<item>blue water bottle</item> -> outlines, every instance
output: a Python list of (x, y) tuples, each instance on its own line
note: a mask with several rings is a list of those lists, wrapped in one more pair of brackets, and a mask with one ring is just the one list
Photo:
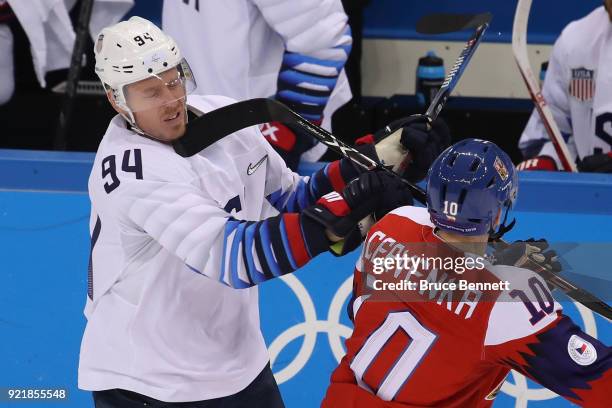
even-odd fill
[(417, 99), (420, 106), (428, 106), (443, 83), (445, 78), (445, 72), (443, 59), (437, 56), (434, 51), (429, 51), (426, 56), (420, 58), (417, 69), (416, 78), (416, 85), (415, 87)]

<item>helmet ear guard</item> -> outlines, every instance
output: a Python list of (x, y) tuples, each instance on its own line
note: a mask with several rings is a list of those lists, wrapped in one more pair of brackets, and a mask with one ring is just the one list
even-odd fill
[(491, 242), (500, 240), (503, 236), (505, 234), (511, 230), (515, 226), (516, 220), (514, 217), (511, 222), (507, 226), (506, 223), (508, 214), (511, 208), (511, 204), (503, 208), (504, 214), (503, 219), (496, 231), (493, 230), (493, 225), (489, 233), (489, 241)]

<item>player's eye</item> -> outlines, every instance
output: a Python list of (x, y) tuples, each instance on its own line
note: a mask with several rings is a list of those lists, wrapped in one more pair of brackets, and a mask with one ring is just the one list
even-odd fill
[(159, 90), (157, 89), (149, 91), (145, 94), (145, 98), (154, 98), (158, 96), (159, 94)]

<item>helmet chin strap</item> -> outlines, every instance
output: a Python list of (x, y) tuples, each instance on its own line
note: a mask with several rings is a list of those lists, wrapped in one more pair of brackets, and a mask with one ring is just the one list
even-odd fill
[(508, 214), (510, 210), (510, 207), (507, 203), (504, 207), (505, 211), (504, 218), (496, 232), (491, 227), (489, 234), (489, 242), (497, 241), (501, 239), (503, 235), (512, 229), (515, 225), (517, 219), (513, 219), (508, 225), (505, 225), (507, 220)]

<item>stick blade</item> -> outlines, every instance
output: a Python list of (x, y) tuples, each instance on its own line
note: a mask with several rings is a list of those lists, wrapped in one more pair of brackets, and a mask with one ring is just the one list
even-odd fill
[(429, 14), (421, 18), (416, 25), (416, 32), (423, 34), (441, 34), (466, 30), (475, 28), (490, 22), (492, 18), (492, 14), (486, 11), (485, 13), (475, 14), (440, 13)]

